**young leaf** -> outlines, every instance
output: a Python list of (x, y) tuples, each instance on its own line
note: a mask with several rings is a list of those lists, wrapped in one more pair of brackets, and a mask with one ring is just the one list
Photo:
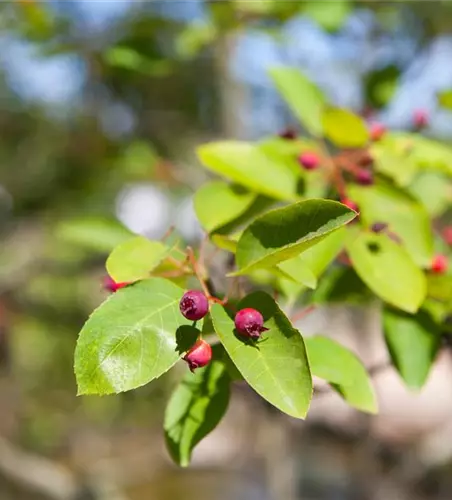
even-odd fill
[(240, 186), (232, 185), (222, 181), (214, 181), (206, 184), (197, 191), (194, 198), (194, 206), (196, 214), (203, 228), (209, 233), (221, 227), (235, 219), (245, 212), (251, 205), (256, 198), (256, 194), (248, 191)]
[(198, 155), (202, 163), (211, 170), (249, 189), (254, 192), (263, 194), (276, 199), (285, 200), (292, 200), (296, 199), (297, 176), (282, 162), (278, 162), (264, 153), (254, 144), (238, 141), (221, 141), (203, 145), (198, 148)]
[(329, 108), (323, 112), (322, 121), (325, 136), (338, 147), (345, 148), (355, 148), (365, 146), (368, 140), (368, 130), (363, 120), (357, 115), (347, 110), (338, 108)]
[(277, 67), (270, 70), (269, 74), (278, 90), (294, 114), (300, 121), (303, 126), (314, 136), (320, 136), (322, 132), (321, 113), (325, 105), (326, 101), (324, 96), (320, 89), (296, 68), (290, 67)]
[(302, 13), (317, 22), (320, 27), (328, 31), (337, 31), (342, 27), (346, 20), (352, 9), (352, 3), (348, 0), (337, 0), (333, 2), (320, 2), (317, 0), (312, 0), (305, 3), (304, 4)]
[(389, 224), (389, 229), (397, 234), (401, 239), (406, 249), (416, 263), (420, 266), (426, 267), (430, 265), (433, 253), (433, 238), (428, 215), (424, 207), (409, 195), (390, 186), (380, 185), (364, 187), (353, 185), (349, 185), (349, 195), (359, 206), (361, 219), (364, 224), (369, 226), (376, 222), (385, 222)]
[(230, 394), (230, 379), (225, 364), (221, 361), (214, 359), (207, 367), (197, 370), (194, 374), (187, 372), (185, 376), (170, 398), (165, 413), (164, 427), (166, 444), (172, 458), (178, 465), (185, 467), (189, 465), (192, 451), (197, 444), (217, 426), (226, 412), (228, 406)]
[(333, 340), (329, 338), (321, 336), (313, 336), (305, 339), (308, 356), (312, 374), (329, 382), (337, 386), (338, 391), (350, 405), (364, 412), (373, 413), (377, 413), (377, 402), (370, 378), (365, 368), (357, 357), (352, 352)]
[(340, 203), (329, 200), (320, 200), (312, 199), (269, 211), (265, 214), (255, 219), (243, 233), (238, 242), (236, 258), (239, 269), (235, 274), (245, 274), (254, 269), (272, 266), (297, 255), (319, 242), (326, 236), (352, 220), (357, 214)]
[(415, 313), (423, 302), (426, 294), (426, 280), (425, 276), (412, 260), (404, 248), (390, 239), (386, 234), (362, 233), (358, 237), (347, 242), (347, 250), (354, 268), (361, 279), (374, 293), (385, 301), (407, 312)]
[(383, 315), (385, 339), (394, 365), (409, 388), (414, 389), (420, 389), (426, 381), (432, 364), (436, 356), (440, 343), (440, 331), (438, 326), (425, 311), (420, 311), (415, 315), (410, 315), (397, 311), (386, 309)]
[(179, 313), (179, 302), (183, 294), (183, 290), (169, 281), (161, 278), (152, 278), (124, 288), (111, 295), (90, 317), (81, 331), (75, 353), (75, 371), (79, 394), (105, 394), (118, 393), (139, 387), (160, 376), (173, 366), (188, 347), (184, 342), (189, 338), (192, 344), (196, 339), (197, 330)]
[(117, 282), (135, 281), (149, 277), (151, 271), (160, 264), (160, 263), (168, 254), (170, 250), (167, 246), (158, 241), (151, 241), (144, 237), (138, 236), (122, 243), (114, 249), (108, 258), (106, 264), (107, 273)]
[(295, 329), (273, 299), (267, 294), (263, 292), (254, 292), (239, 303), (238, 309), (249, 307), (259, 310), (264, 317), (265, 325), (269, 330), (263, 333), (261, 337), (256, 343), (243, 338), (235, 330), (234, 322), (221, 305), (213, 304), (211, 311), (212, 320), (216, 332), (231, 359), (250, 386), (265, 399), (283, 412), (296, 418), (304, 418), (307, 413), (312, 395), (312, 382), (303, 339), (299, 331)]

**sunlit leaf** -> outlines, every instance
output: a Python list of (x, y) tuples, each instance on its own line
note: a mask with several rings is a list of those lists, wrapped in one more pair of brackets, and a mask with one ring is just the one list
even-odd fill
[(345, 109), (335, 108), (328, 108), (323, 112), (322, 119), (323, 128), (325, 136), (338, 147), (347, 148), (355, 148), (365, 146), (369, 138), (368, 130), (364, 121), (357, 115)]

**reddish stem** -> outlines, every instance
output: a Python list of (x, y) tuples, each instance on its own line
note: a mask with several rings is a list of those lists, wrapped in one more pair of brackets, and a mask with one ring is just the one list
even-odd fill
[(312, 312), (317, 308), (316, 304), (311, 304), (305, 308), (295, 314), (290, 318), (292, 323), (297, 321), (303, 318)]

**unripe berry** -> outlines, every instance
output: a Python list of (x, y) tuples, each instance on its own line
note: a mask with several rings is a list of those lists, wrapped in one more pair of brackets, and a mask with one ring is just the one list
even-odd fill
[(297, 135), (295, 130), (292, 128), (289, 127), (283, 131), (279, 134), (279, 137), (288, 140), (292, 140), (296, 139)]
[(103, 284), (103, 288), (113, 293), (117, 291), (117, 290), (126, 286), (130, 284), (129, 282), (115, 282), (110, 276), (106, 276), (104, 279)]
[(452, 226), (449, 226), (445, 227), (442, 233), (443, 238), (445, 242), (449, 245), (452, 245)]
[(306, 151), (301, 154), (298, 158), (298, 160), (300, 164), (304, 169), (308, 170), (312, 170), (316, 169), (319, 165), (319, 159), (318, 155), (314, 152)]
[(380, 233), (387, 229), (388, 225), (387, 223), (381, 222), (377, 222), (373, 224), (372, 223), (371, 230), (375, 233)]
[(211, 361), (212, 357), (212, 350), (210, 345), (206, 341), (199, 339), (194, 345), (186, 354), (183, 359), (189, 364), (189, 369), (193, 372), (197, 368), (203, 367), (207, 365)]
[(372, 185), (374, 181), (372, 171), (368, 170), (360, 169), (357, 173), (355, 177), (356, 182), (361, 185)]
[(349, 208), (357, 212), (359, 212), (359, 208), (357, 204), (353, 201), (348, 198), (342, 198), (341, 201), (341, 203), (345, 205)]
[(413, 118), (413, 123), (415, 127), (415, 128), (420, 129), (424, 128), (428, 125), (429, 121), (429, 119), (427, 111), (422, 109), (419, 109), (414, 111)]
[(262, 332), (269, 330), (263, 326), (264, 320), (262, 314), (258, 311), (252, 308), (245, 308), (239, 311), (238, 311), (235, 317), (235, 326), (238, 333), (242, 335), (250, 338), (255, 339), (259, 338)]
[(434, 256), (433, 261), (432, 259), (431, 271), (436, 274), (443, 274), (447, 271), (448, 267), (448, 261), (447, 257), (441, 254), (437, 254), (439, 255)]
[(181, 314), (187, 319), (192, 321), (196, 321), (201, 319), (207, 314), (209, 309), (209, 305), (207, 297), (200, 291), (196, 290), (188, 290), (183, 296), (180, 301), (179, 305)]
[(385, 134), (386, 132), (386, 128), (383, 124), (379, 123), (373, 123), (370, 127), (369, 131), (370, 137), (371, 140), (375, 142), (375, 141), (379, 141)]

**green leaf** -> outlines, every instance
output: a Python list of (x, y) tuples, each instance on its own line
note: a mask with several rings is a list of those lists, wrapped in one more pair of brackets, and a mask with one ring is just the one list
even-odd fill
[(134, 234), (119, 223), (113, 220), (100, 218), (84, 217), (61, 222), (56, 229), (56, 238), (69, 243), (94, 251), (102, 253), (108, 253), (117, 245), (129, 239)]
[(433, 240), (429, 217), (424, 207), (409, 195), (390, 186), (378, 185), (365, 187), (349, 185), (349, 195), (359, 206), (361, 219), (364, 224), (369, 226), (376, 222), (385, 222), (389, 224), (389, 229), (397, 234), (401, 239), (404, 246), (417, 264), (424, 267), (429, 266), (433, 253)]
[(212, 305), (211, 314), (215, 330), (228, 354), (249, 385), (261, 396), (283, 412), (296, 418), (304, 418), (307, 413), (312, 395), (312, 382), (305, 348), (302, 336), (293, 326), (272, 298), (264, 292), (254, 292), (239, 303), (238, 308), (252, 307), (260, 311), (264, 317), (265, 325), (269, 330), (264, 332), (257, 343), (245, 340), (235, 333), (234, 321), (230, 318), (224, 308), (217, 304)]
[(107, 259), (106, 268), (109, 275), (117, 282), (136, 281), (150, 276), (150, 272), (158, 266), (161, 262), (169, 253), (170, 249), (165, 245), (158, 241), (151, 241), (144, 237), (138, 236), (123, 243), (116, 247)]
[(412, 260), (410, 256), (403, 247), (393, 241), (386, 234), (362, 233), (354, 239), (347, 242), (347, 251), (357, 273), (366, 285), (378, 296), (385, 301), (407, 312), (415, 313), (423, 302), (426, 294), (426, 280), (425, 276)]
[(278, 90), (294, 114), (300, 121), (303, 126), (314, 136), (321, 136), (322, 132), (321, 113), (326, 103), (326, 99), (320, 89), (296, 68), (290, 67), (275, 67), (268, 72)]
[(322, 118), (323, 128), (325, 136), (338, 147), (345, 148), (356, 148), (365, 146), (369, 139), (368, 130), (364, 121), (357, 115), (347, 110), (338, 108), (329, 108), (324, 111)]
[(394, 143), (390, 138), (383, 137), (379, 142), (375, 143), (371, 146), (371, 154), (374, 159), (375, 169), (379, 172), (394, 180), (394, 182), (400, 186), (405, 187), (412, 181), (418, 170), (418, 166), (412, 157), (402, 150), (399, 145)]
[(321, 200), (311, 199), (269, 211), (255, 220), (243, 233), (238, 242), (236, 257), (239, 270), (236, 274), (245, 274), (254, 269), (272, 266), (297, 255), (319, 242), (326, 236), (352, 220), (357, 214), (340, 203), (329, 200)]
[(312, 374), (333, 384), (338, 387), (338, 391), (350, 405), (362, 411), (370, 413), (377, 413), (378, 407), (376, 398), (369, 375), (361, 362), (352, 352), (333, 340), (329, 338), (321, 336), (313, 336), (305, 339), (308, 356)]
[(443, 214), (452, 203), (452, 185), (448, 179), (442, 174), (435, 172), (429, 172), (425, 171), (418, 174), (408, 189), (411, 194), (423, 205), (431, 217), (435, 217)]
[(211, 232), (221, 227), (237, 218), (249, 208), (256, 198), (256, 194), (248, 191), (241, 186), (231, 185), (221, 181), (213, 181), (201, 187), (196, 193), (194, 199), (194, 206), (196, 214), (202, 226), (207, 232)]
[(170, 398), (165, 413), (164, 428), (167, 447), (174, 461), (182, 467), (188, 466), (191, 458), (192, 451), (197, 444), (217, 426), (226, 412), (228, 406), (230, 394), (230, 379), (224, 363), (214, 359), (207, 367), (197, 370), (194, 374), (187, 372), (185, 376)]
[(152, 278), (121, 289), (107, 299), (100, 307), (96, 309), (85, 324), (79, 336), (75, 353), (75, 370), (79, 394), (105, 394), (118, 393), (139, 387), (162, 375), (177, 362), (183, 351), (187, 350), (196, 339), (197, 331), (179, 312), (179, 301), (183, 294), (183, 290), (169, 281), (161, 278)]
[(305, 2), (302, 13), (314, 20), (322, 28), (328, 31), (338, 31), (344, 24), (352, 9), (352, 5), (350, 1), (346, 0), (336, 0), (332, 2), (323, 2), (316, 0)]
[(197, 151), (201, 162), (212, 171), (230, 179), (254, 192), (260, 193), (276, 199), (285, 200), (292, 200), (296, 199), (297, 176), (282, 162), (278, 162), (264, 153), (254, 144), (238, 141), (219, 141), (200, 146)]
[[(318, 279), (328, 266), (337, 256), (343, 247), (345, 242), (346, 228), (340, 228), (315, 245), (299, 255), (280, 264), (279, 267), (290, 274), (292, 272), (296, 280), (309, 288), (316, 288)], [(284, 280), (280, 282), (281, 289), (286, 296), (291, 297), (295, 297), (302, 292), (303, 286), (295, 285)], [(306, 276), (302, 279), (296, 272), (302, 272)]]
[(232, 253), (235, 253), (237, 248), (237, 243), (238, 237), (234, 236), (228, 236), (220, 234), (213, 234), (211, 238), (213, 244), (214, 244), (221, 249), (225, 250)]
[(438, 326), (426, 312), (421, 310), (415, 315), (410, 315), (387, 309), (383, 315), (385, 339), (394, 365), (409, 388), (414, 389), (420, 389), (426, 381), (432, 364), (435, 359), (440, 343), (440, 331)]
[(437, 96), (438, 102), (440, 105), (442, 107), (449, 110), (452, 110), (452, 89), (444, 91), (438, 93)]

